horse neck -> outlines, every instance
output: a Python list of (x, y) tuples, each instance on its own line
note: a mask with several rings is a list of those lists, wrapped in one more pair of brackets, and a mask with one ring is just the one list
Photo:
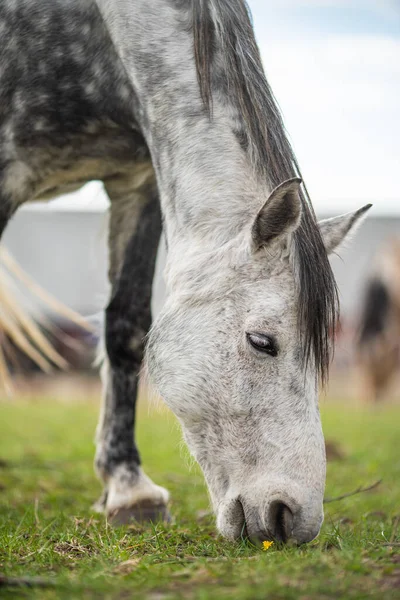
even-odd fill
[(252, 219), (268, 193), (265, 187), (258, 182), (246, 151), (240, 145), (238, 133), (243, 127), (238, 111), (232, 105), (223, 85), (214, 82), (214, 94), (211, 120), (205, 110), (200, 95), (193, 54), (193, 37), (190, 25), (190, 4), (173, 0), (137, 0), (133, 2), (97, 0), (138, 98), (138, 117), (150, 150), (157, 178), (169, 248), (189, 244), (191, 248), (212, 250), (219, 247), (237, 235)]
[(198, 243), (203, 249), (211, 250), (227, 243), (239, 234), (254, 219), (260, 204), (260, 194), (255, 177), (247, 157), (240, 147), (234, 133), (231, 120), (223, 111), (223, 107), (215, 104), (212, 122), (199, 108), (195, 116), (190, 116), (190, 109), (198, 100), (194, 94), (188, 107), (182, 100), (185, 93), (182, 89), (182, 95), (177, 94), (177, 102), (182, 103), (180, 112), (162, 107), (163, 117), (150, 125), (153, 131), (151, 138), (150, 149), (155, 167), (168, 236), (168, 245), (190, 243), (193, 249)]

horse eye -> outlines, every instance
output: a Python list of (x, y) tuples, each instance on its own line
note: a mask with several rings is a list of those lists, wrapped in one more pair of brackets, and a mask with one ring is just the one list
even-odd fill
[(262, 352), (274, 357), (278, 355), (278, 350), (277, 345), (274, 339), (270, 336), (258, 333), (247, 333), (247, 339), (251, 346), (257, 350), (257, 351)]

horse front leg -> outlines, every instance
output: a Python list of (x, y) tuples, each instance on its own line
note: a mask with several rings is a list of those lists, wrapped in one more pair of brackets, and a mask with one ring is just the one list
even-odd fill
[(142, 470), (140, 458), (134, 437), (135, 413), (139, 376), (144, 350), (144, 339), (151, 325), (151, 291), (158, 245), (161, 232), (161, 218), (156, 185), (151, 171), (151, 183), (147, 180), (137, 188), (130, 182), (113, 181), (105, 184), (111, 200), (110, 238), (109, 242), (110, 258), (111, 299), (106, 310), (106, 331), (105, 335), (106, 359), (103, 368), (104, 395), (102, 412), (97, 432), (96, 469), (105, 486), (103, 495), (96, 507), (104, 510), (110, 521), (116, 524), (123, 524), (132, 521), (152, 521), (168, 518), (167, 504), (169, 495), (167, 490), (155, 484)]

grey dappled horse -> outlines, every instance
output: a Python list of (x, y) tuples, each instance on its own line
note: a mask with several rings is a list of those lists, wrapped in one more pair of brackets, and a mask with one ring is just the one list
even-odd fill
[[(104, 401), (97, 437), (96, 469), (105, 486), (99, 505), (116, 523), (167, 515), (168, 491), (154, 484), (142, 471), (133, 433), (138, 375), (142, 361), (144, 339), (148, 333), (147, 362), (151, 380), (181, 422), (186, 441), (204, 471), (220, 532), (232, 540), (246, 532), (254, 541), (267, 538), (305, 542), (317, 536), (323, 517), (322, 505), (325, 477), (325, 455), (317, 399), (318, 380), (326, 377), (337, 310), (337, 292), (327, 255), (338, 245), (366, 209), (321, 223), (318, 227), (275, 102), (265, 77), (244, 0), (1, 0), (0, 9), (0, 230), (23, 202), (70, 191), (93, 179), (101, 179), (111, 200), (109, 241), (111, 297), (106, 313)], [(168, 296), (164, 309), (151, 328), (150, 297), (157, 248), (162, 227), (169, 247), (166, 274)]]

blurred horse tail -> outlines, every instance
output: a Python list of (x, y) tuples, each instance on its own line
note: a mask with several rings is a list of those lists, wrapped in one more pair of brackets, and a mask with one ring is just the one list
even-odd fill
[(357, 365), (361, 380), (362, 392), (366, 400), (375, 402), (383, 399), (400, 366), (400, 237), (395, 237), (388, 240), (379, 250), (373, 265), (368, 283), (364, 293), (363, 306), (359, 327), (359, 334), (357, 344)]
[(50, 372), (56, 367), (60, 369), (66, 369), (68, 365), (67, 361), (56, 351), (46, 334), (51, 334), (54, 338), (54, 328), (49, 320), (40, 311), (33, 317), (30, 313), (17, 299), (20, 294), (16, 293), (15, 283), (17, 280), (25, 293), (51, 310), (53, 314), (74, 323), (87, 330), (91, 329), (88, 323), (81, 316), (65, 306), (42, 288), (32, 279), (21, 268), (5, 249), (4, 247), (0, 247), (0, 389), (4, 389), (7, 393), (11, 393), (13, 389), (9, 366), (16, 360), (12, 353), (15, 348), (26, 356), (38, 367), (45, 372)]

